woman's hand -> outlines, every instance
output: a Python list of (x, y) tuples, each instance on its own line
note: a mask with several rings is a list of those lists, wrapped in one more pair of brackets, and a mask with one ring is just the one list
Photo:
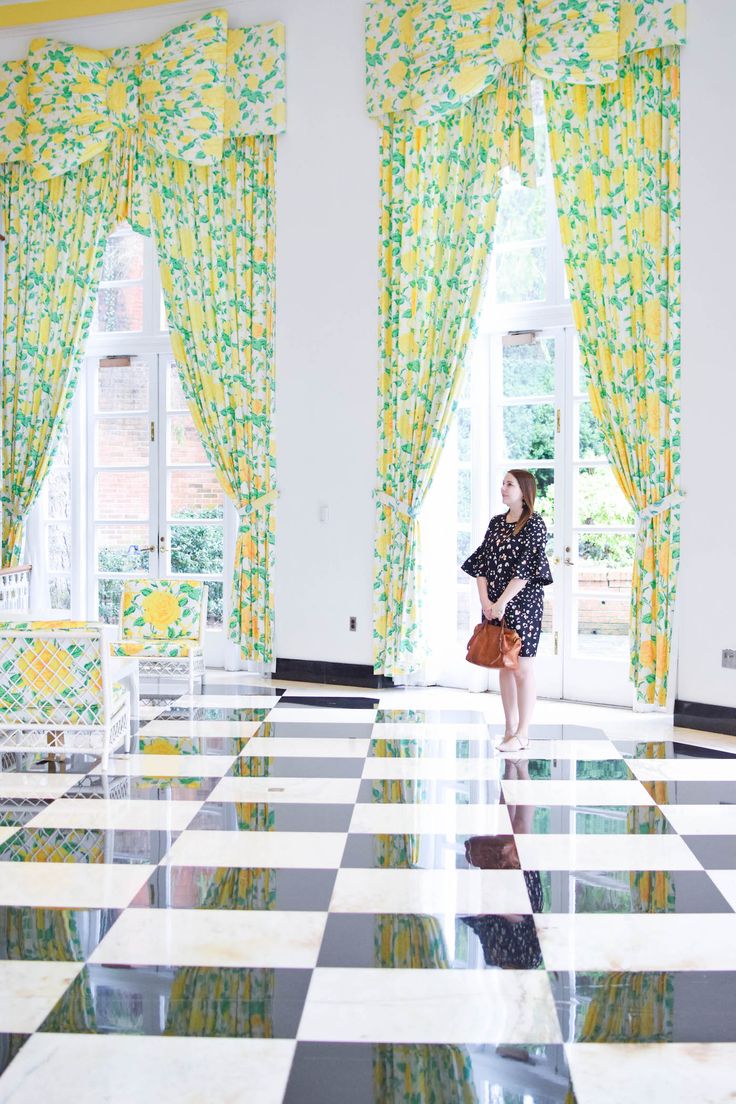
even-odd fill
[(503, 602), (499, 601), (494, 603), (490, 602), (482, 607), (483, 609), (483, 613), (487, 620), (502, 620), (505, 614), (506, 606)]

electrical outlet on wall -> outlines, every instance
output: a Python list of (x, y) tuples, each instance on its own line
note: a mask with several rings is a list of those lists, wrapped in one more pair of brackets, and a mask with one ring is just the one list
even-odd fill
[(349, 621), (349, 631), (357, 631), (357, 616), (350, 616)]
[(722, 667), (736, 669), (736, 649), (723, 649), (722, 654)]

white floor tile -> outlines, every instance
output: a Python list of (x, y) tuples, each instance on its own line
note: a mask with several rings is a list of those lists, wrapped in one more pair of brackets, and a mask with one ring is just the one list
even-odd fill
[(324, 725), (341, 724), (372, 724), (375, 719), (375, 709), (363, 709), (296, 706), (287, 708), (277, 708), (269, 717), (270, 722), (287, 723), (307, 723)]
[(61, 797), (45, 808), (28, 823), (28, 827), (111, 829), (125, 829), (159, 831), (180, 831), (186, 828), (202, 805), (203, 801), (188, 801), (104, 800), (84, 800)]
[(336, 737), (332, 738), (286, 737), (255, 737), (250, 740), (241, 753), (241, 757), (304, 757), (327, 758), (366, 758), (371, 741), (367, 738), (349, 738)]
[(340, 864), (347, 835), (337, 832), (277, 832), (200, 830), (189, 830), (174, 842), (166, 858), (166, 865), (268, 868), (323, 868), (336, 869)]
[(330, 907), (331, 912), (375, 913), (508, 914), (528, 914), (532, 910), (522, 873), (517, 870), (469, 870), (452, 868), (439, 870), (401, 869), (342, 869), (338, 871)]
[(353, 804), (357, 799), (360, 782), (358, 778), (304, 778), (266, 776), (250, 778), (232, 777), (223, 778), (214, 788), (208, 800), (224, 802), (232, 801), (251, 803), (284, 803)]
[(243, 694), (215, 694), (195, 695), (191, 696), (187, 694), (178, 699), (175, 704), (175, 708), (228, 709), (272, 709), (281, 698), (275, 694), (271, 695), (257, 694), (253, 695)]
[[(136, 753), (125, 756), (110, 758), (109, 774), (142, 777), (184, 777), (188, 778), (219, 777), (225, 774), (235, 760), (235, 756), (228, 756), (193, 754), (153, 754)], [(102, 773), (99, 768), (93, 773)]]
[(308, 968), (315, 965), (326, 922), (326, 913), (255, 910), (236, 910), (186, 909), (164, 910), (129, 909), (118, 919), (90, 957), (90, 961), (108, 964), (244, 967), (279, 967)]
[(736, 781), (736, 759), (710, 758), (693, 758), (671, 759), (633, 759), (628, 761), (632, 772), (642, 781)]
[(245, 1039), (54, 1034), (36, 1034), (24, 1046), (0, 1080), (0, 1098), (9, 1102), (44, 1100), (45, 1104), (132, 1104), (155, 1104), (175, 1100), (179, 1104), (201, 1104), (209, 1100), (218, 1104), (240, 1104), (246, 1085), (249, 1104), (281, 1104), (295, 1048), (294, 1041)]
[(195, 741), (211, 738), (215, 739), (232, 738), (240, 739), (249, 738), (255, 734), (261, 726), (263, 722), (237, 721), (164, 720), (160, 721), (153, 720), (142, 729), (139, 734), (142, 738), (159, 737), (188, 737)]
[(529, 870), (593, 870), (606, 871), (629, 870), (701, 870), (701, 865), (686, 844), (676, 835), (603, 834), (580, 835), (528, 834), (515, 836), (517, 849), (523, 868)]
[(736, 915), (732, 914), (543, 914), (535, 918), (546, 970), (656, 971), (667, 970), (736, 970)]
[(633, 780), (611, 781), (587, 780), (516, 780), (503, 780), (502, 786), (505, 797), (509, 804), (538, 805), (569, 805), (574, 806), (597, 805), (654, 805), (653, 799), (639, 782)]
[(736, 805), (683, 805), (673, 804), (663, 806), (662, 811), (677, 832), (683, 835), (706, 834), (716, 835), (721, 834), (727, 835), (736, 834)]
[(151, 865), (135, 864), (31, 863), (9, 862), (3, 864), (0, 879), (0, 905), (69, 908), (125, 908), (156, 867)]
[(317, 968), (313, 975), (297, 1038), (307, 1040), (374, 1042), (481, 1044), (506, 1043), (552, 1043), (561, 1041), (560, 1030), (546, 974), (542, 971), (502, 970), (465, 971), (406, 969), (337, 969)]
[(716, 885), (733, 909), (736, 910), (736, 870), (711, 870), (707, 872), (711, 879)]
[(425, 740), (443, 740), (449, 743), (468, 740), (484, 742), (490, 754), (498, 740), (498, 733), (490, 737), (487, 723), (482, 720), (475, 723), (442, 724), (438, 723), (376, 723), (373, 728), (372, 739), (403, 740), (413, 740), (420, 743)]
[(499, 758), (487, 759), (475, 758), (471, 759), (441, 758), (420, 755), (415, 758), (374, 757), (366, 759), (363, 774), (363, 778), (376, 779), (428, 779), (499, 780), (503, 771), (503, 763)]
[(53, 798), (63, 794), (81, 780), (85, 775), (64, 773), (56, 774), (26, 773), (0, 773), (0, 798)]
[(37, 1029), (60, 998), (68, 986), (84, 966), (82, 962), (0, 961), (0, 1033), (31, 1033)]
[(736, 1066), (736, 1043), (655, 1043), (651, 1044), (579, 1043), (565, 1047), (579, 1104), (619, 1104), (638, 1101), (666, 1102), (672, 1104), (730, 1104), (734, 1099), (734, 1070)]
[(360, 803), (355, 806), (349, 830), (354, 833), (393, 833), (457, 835), (507, 833), (512, 831), (507, 807), (503, 805), (420, 804), (416, 803), (402, 805), (389, 803), (377, 804)]

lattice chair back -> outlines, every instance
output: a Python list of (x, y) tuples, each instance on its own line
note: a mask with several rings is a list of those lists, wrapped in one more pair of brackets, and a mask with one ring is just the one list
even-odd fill
[(72, 726), (76, 728), (103, 725), (112, 712), (112, 691), (110, 678), (106, 677), (107, 652), (100, 627), (86, 622), (66, 622), (61, 625), (50, 622), (7, 622), (0, 624), (0, 724)]
[(205, 584), (199, 580), (177, 579), (146, 579), (126, 580), (121, 597), (120, 628), (122, 639), (154, 642), (177, 641), (188, 641), (203, 646), (206, 623), (206, 611), (207, 589)]

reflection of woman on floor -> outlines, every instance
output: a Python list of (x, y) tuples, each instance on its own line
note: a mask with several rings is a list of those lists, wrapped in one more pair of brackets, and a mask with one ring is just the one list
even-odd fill
[[(533, 914), (505, 914), (463, 917), (463, 921), (475, 932), (481, 943), (486, 964), (502, 968), (535, 969), (542, 965), (542, 955), (536, 931)], [(471, 865), (484, 869), (520, 869), (521, 865), (513, 835), (475, 836), (465, 842), (466, 859)], [(531, 832), (534, 807), (529, 805), (507, 805), (514, 834), (525, 834)], [(539, 871), (524, 871), (523, 875), (531, 903), (532, 913), (542, 912), (543, 894)], [(528, 762), (522, 759), (506, 760), (503, 779), (529, 779)]]

